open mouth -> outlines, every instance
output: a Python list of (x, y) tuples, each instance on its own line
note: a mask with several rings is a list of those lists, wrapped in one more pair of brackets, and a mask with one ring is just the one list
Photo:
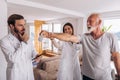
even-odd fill
[(90, 33), (96, 29), (96, 27), (88, 27), (88, 32), (86, 33)]
[(25, 29), (21, 30), (21, 35), (24, 35), (25, 31)]
[(21, 35), (24, 35), (25, 32), (22, 32)]
[(92, 27), (88, 27), (88, 30), (92, 29), (90, 28)]

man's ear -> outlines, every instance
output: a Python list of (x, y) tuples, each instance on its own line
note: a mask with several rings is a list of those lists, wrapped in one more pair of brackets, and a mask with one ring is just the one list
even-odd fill
[(102, 21), (100, 20), (95, 24), (97, 25), (101, 25)]
[(14, 27), (11, 23), (9, 26), (12, 32), (13, 30), (14, 32)]
[(11, 26), (9, 27), (13, 29), (14, 27), (12, 24), (8, 25)]
[(101, 25), (102, 21), (103, 20), (99, 20), (99, 23), (97, 24)]

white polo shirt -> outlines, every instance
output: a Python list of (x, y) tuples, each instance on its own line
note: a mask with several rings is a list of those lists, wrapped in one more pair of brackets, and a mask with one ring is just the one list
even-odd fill
[(81, 36), (79, 35), (78, 37), (83, 48), (83, 59), (82, 70), (82, 74), (96, 80), (112, 80), (111, 75), (111, 68), (110, 64), (111, 60), (111, 53), (114, 52), (119, 52), (119, 49), (117, 39), (113, 34), (109, 33), (104, 33), (100, 38), (96, 39), (95, 39), (89, 34), (87, 35), (85, 34)]

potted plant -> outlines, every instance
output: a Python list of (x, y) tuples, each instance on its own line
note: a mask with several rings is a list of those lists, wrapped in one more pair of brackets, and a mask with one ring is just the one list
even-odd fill
[(109, 26), (103, 26), (102, 29), (103, 32), (107, 32), (109, 30), (111, 30), (109, 29), (113, 26), (111, 25)]

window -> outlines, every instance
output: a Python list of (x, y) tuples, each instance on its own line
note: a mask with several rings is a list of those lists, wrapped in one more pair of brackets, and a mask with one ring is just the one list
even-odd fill
[[(114, 33), (118, 38), (119, 49), (120, 47), (120, 19), (112, 19), (108, 20), (104, 20), (104, 25), (107, 26), (113, 25), (112, 26), (108, 32)], [(115, 67), (113, 62), (111, 62), (111, 66), (113, 70), (114, 69), (115, 70), (115, 74), (117, 74)]]
[[(44, 30), (51, 32), (60, 33), (62, 29), (61, 24), (57, 23), (53, 24), (53, 23), (49, 24), (43, 24), (41, 29)], [(46, 38), (43, 38), (42, 43), (42, 50), (47, 50), (45, 49), (54, 50), (52, 51), (57, 52), (58, 50), (59, 49), (55, 48), (51, 42), (51, 40)], [(34, 45), (34, 39), (35, 31), (34, 33), (35, 29), (34, 26), (30, 26), (29, 30), (30, 28), (30, 38), (32, 41)], [(56, 39), (54, 39), (58, 42), (60, 40)]]
[(112, 26), (108, 32), (111, 32), (115, 34), (118, 38), (119, 48), (120, 46), (120, 19), (112, 19), (108, 20), (104, 20), (104, 24), (105, 26), (109, 26), (112, 25)]
[[(50, 39), (44, 38), (43, 38), (42, 43), (42, 50), (46, 50), (47, 49), (51, 50), (52, 48), (51, 42)], [(47, 31), (52, 32), (52, 24), (43, 24), (42, 26), (42, 30), (46, 30)]]
[[(43, 24), (42, 26), (42, 30), (46, 30), (46, 31), (58, 33), (61, 32), (61, 24)], [(50, 39), (44, 38), (42, 41), (42, 50), (47, 50), (45, 49), (54, 50), (52, 51), (57, 52), (58, 49), (53, 46)], [(54, 39), (57, 41), (60, 41), (56, 39)]]
[(34, 31), (34, 26), (30, 26), (30, 38), (32, 41), (34, 45), (34, 37), (35, 31), (34, 33), (35, 29)]
[[(53, 32), (58, 33), (62, 32), (62, 29), (61, 24), (53, 24)], [(59, 51), (58, 50), (58, 48), (57, 48), (52, 45), (52, 50), (55, 52)], [(57, 42), (60, 40), (56, 39), (54, 40)]]

